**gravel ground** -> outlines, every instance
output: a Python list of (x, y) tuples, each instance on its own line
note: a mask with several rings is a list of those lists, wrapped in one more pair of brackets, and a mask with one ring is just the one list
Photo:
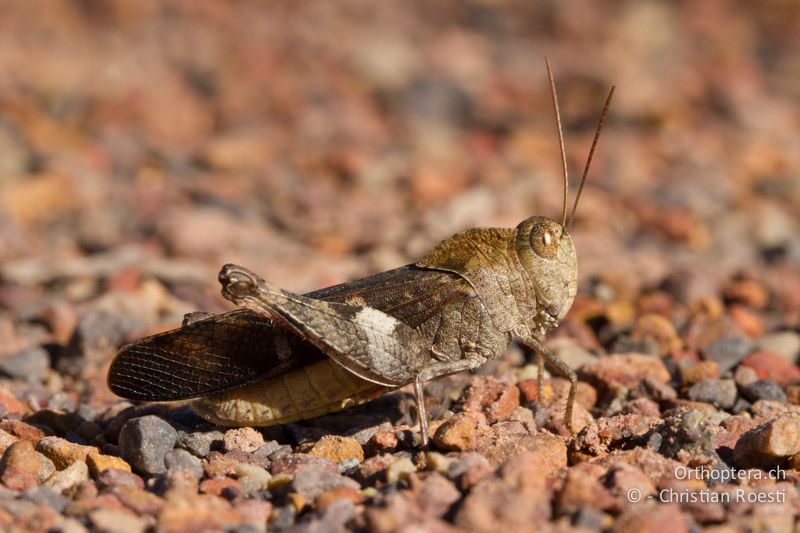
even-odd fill
[[(0, 3), (0, 528), (15, 531), (437, 531), (793, 531), (800, 512), (800, 149), (800, 6), (788, 1), (619, 1), (375, 3), (364, 0), (289, 2), (41, 2)], [(533, 355), (513, 344), (500, 361), (427, 385), (433, 440), (429, 454), (420, 454), (411, 390), (400, 390), (360, 407), (318, 419), (258, 430), (214, 428), (181, 404), (133, 404), (115, 397), (106, 386), (107, 367), (121, 344), (179, 325), (184, 312), (232, 309), (220, 296), (215, 275), (224, 262), (238, 262), (286, 289), (304, 292), (413, 262), (453, 232), (477, 226), (513, 227), (531, 214), (560, 215), (560, 166), (543, 56), (549, 55), (556, 71), (571, 169), (581, 169), (607, 89), (616, 83), (617, 93), (571, 233), (579, 254), (580, 289), (570, 314), (546, 341), (580, 376), (572, 439), (562, 422), (568, 382), (549, 375), (538, 392)]]

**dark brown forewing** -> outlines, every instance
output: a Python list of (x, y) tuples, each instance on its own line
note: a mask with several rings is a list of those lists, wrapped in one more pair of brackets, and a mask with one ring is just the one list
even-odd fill
[[(151, 401), (168, 401), (195, 398), (294, 370), (326, 357), (320, 350), (261, 315), (245, 309), (239, 309), (190, 324), (181, 328), (139, 340), (122, 348), (109, 369), (109, 387), (115, 394), (128, 399)], [(456, 298), (462, 298), (469, 287), (465, 280), (452, 273), (422, 269), (410, 265), (361, 279), (312, 292), (305, 296), (323, 300), (350, 303), (356, 300), (387, 313), (413, 328), (437, 313), (443, 305)]]
[(122, 348), (112, 363), (108, 376), (109, 387), (116, 394), (124, 398), (149, 401), (167, 401), (189, 399), (251, 382), (261, 377), (267, 377), (290, 371), (318, 359), (322, 354), (264, 317), (243, 308), (189, 324), (181, 328), (139, 340)]

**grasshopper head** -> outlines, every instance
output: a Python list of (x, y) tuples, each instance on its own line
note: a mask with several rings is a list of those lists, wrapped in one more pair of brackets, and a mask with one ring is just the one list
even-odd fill
[(542, 309), (557, 322), (564, 317), (572, 305), (577, 289), (577, 258), (575, 248), (570, 236), (562, 224), (545, 217), (535, 216), (527, 219), (517, 226), (515, 245), (518, 256), (535, 288), (538, 309)]

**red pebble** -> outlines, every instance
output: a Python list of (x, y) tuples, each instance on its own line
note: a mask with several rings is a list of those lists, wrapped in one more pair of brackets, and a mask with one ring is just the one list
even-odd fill
[(760, 379), (769, 379), (774, 381), (781, 385), (785, 385), (789, 383), (800, 379), (800, 368), (776, 353), (765, 351), (759, 351), (749, 355), (742, 361), (741, 365), (752, 368), (756, 373)]

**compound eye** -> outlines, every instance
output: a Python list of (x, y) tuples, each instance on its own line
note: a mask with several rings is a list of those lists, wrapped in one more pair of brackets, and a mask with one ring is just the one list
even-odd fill
[(545, 225), (537, 225), (532, 230), (530, 236), (530, 243), (535, 253), (541, 257), (549, 259), (555, 258), (557, 254), (560, 235), (554, 231), (549, 227)]

